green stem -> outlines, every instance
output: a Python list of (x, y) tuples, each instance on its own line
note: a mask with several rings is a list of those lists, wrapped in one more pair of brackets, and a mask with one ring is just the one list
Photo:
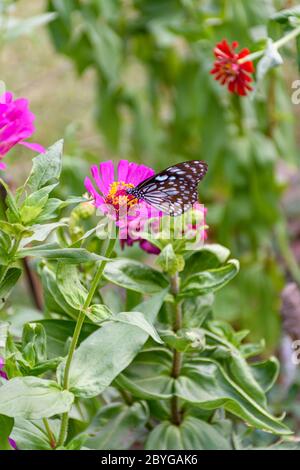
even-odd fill
[[(300, 26), (299, 26), (278, 40), (273, 43), (273, 45), (277, 50), (288, 42), (292, 39), (296, 37), (300, 34)], [(262, 51), (257, 51), (250, 54), (242, 58), (237, 62), (241, 64), (242, 64), (248, 61), (252, 61), (257, 59), (263, 56), (265, 52), (265, 50), (260, 50)]]
[[(98, 285), (103, 273), (107, 261), (103, 260), (99, 264), (88, 294), (84, 304), (78, 316), (73, 336), (67, 358), (64, 372), (63, 387), (66, 391), (69, 387), (69, 377), (71, 365), (73, 357), (78, 341), (80, 334), (85, 318), (85, 313), (91, 302), (96, 291)], [(64, 443), (66, 438), (68, 425), (69, 416), (67, 412), (62, 415), (61, 427), (58, 442), (58, 446), (62, 446)], [(115, 245), (116, 238), (110, 238), (105, 254), (105, 257), (109, 258), (111, 255)]]
[(292, 251), (290, 247), (288, 238), (287, 234), (287, 230), (284, 220), (277, 228), (277, 240), (280, 252), (284, 260), (289, 271), (293, 278), (297, 283), (300, 287), (300, 269)]
[(54, 449), (56, 445), (55, 439), (52, 431), (48, 421), (47, 418), (43, 418), (43, 422), (48, 436), (50, 445), (52, 449)]
[[(173, 331), (176, 333), (182, 326), (182, 314), (181, 303), (177, 301), (176, 297), (179, 292), (179, 276), (177, 272), (175, 275), (171, 277), (171, 291), (175, 298), (174, 317)], [(172, 422), (176, 425), (180, 425), (182, 420), (178, 397), (175, 394), (171, 399), (171, 416)], [(173, 361), (171, 375), (174, 379), (178, 378), (181, 369), (182, 357), (182, 353), (174, 349), (173, 352)]]

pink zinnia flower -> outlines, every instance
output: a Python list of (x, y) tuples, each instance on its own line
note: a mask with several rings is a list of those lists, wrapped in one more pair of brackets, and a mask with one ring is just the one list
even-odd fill
[(227, 85), (228, 89), (231, 93), (235, 93), (241, 96), (245, 96), (252, 88), (249, 84), (253, 80), (250, 74), (254, 72), (254, 67), (252, 61), (247, 61), (240, 63), (240, 59), (242, 59), (251, 53), (246, 47), (239, 52), (235, 52), (235, 50), (238, 46), (238, 42), (235, 41), (230, 45), (225, 39), (218, 43), (214, 49), (214, 54), (216, 58), (213, 69), (209, 72), (215, 76), (215, 80), (217, 80), (223, 85)]
[[(35, 118), (34, 114), (29, 109), (29, 104), (27, 99), (21, 98), (13, 100), (13, 94), (10, 92), (6, 92), (0, 96), (0, 160), (12, 149), (15, 145), (20, 144), (42, 154), (45, 150), (42, 146), (36, 143), (31, 143), (24, 140), (27, 139), (34, 133), (35, 129), (33, 122)], [(1, 170), (5, 169), (6, 165), (0, 161), (0, 169)]]
[[(0, 377), (1, 377), (6, 380), (8, 380), (8, 376), (7, 376), (6, 372), (3, 371), (4, 365), (5, 367), (5, 362), (3, 358), (1, 356), (0, 358)], [(9, 436), (8, 440), (10, 445), (13, 449), (17, 450), (16, 442), (11, 438)]]
[(130, 246), (135, 242), (139, 241), (144, 250), (150, 252), (156, 252), (155, 247), (149, 243), (147, 243), (138, 236), (138, 232), (143, 230), (144, 223), (151, 217), (159, 217), (163, 214), (158, 211), (145, 202), (137, 200), (134, 196), (127, 193), (127, 189), (135, 187), (141, 182), (155, 174), (154, 170), (144, 165), (138, 164), (125, 160), (121, 160), (118, 165), (116, 177), (114, 163), (110, 160), (91, 167), (91, 173), (96, 184), (97, 188), (96, 190), (90, 178), (86, 177), (84, 183), (87, 190), (92, 196), (94, 200), (94, 204), (105, 214), (114, 219), (120, 228), (120, 237), (122, 247), (125, 243)]

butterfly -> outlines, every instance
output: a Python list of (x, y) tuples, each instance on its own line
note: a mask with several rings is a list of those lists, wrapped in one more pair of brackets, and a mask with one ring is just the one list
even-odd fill
[(143, 200), (155, 208), (171, 216), (176, 216), (180, 215), (191, 208), (198, 199), (197, 187), (199, 182), (203, 179), (208, 169), (207, 163), (199, 160), (193, 160), (184, 162), (171, 166), (159, 173), (143, 181), (137, 187), (128, 189), (127, 193), (132, 195), (138, 199)]

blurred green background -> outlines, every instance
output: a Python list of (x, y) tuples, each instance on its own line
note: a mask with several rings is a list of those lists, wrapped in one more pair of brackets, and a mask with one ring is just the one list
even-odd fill
[[(285, 61), (283, 66), (272, 70), (258, 83), (254, 94), (246, 99), (231, 95), (215, 81), (209, 72), (213, 63), (213, 48), (220, 39), (238, 40), (241, 47), (248, 47), (253, 51), (264, 45), (267, 36), (277, 39), (285, 33), (287, 24), (273, 16), (278, 9), (297, 7), (298, 2), (278, 0), (62, 0), (6, 1), (2, 2), (3, 13), (0, 34), (2, 41), (0, 64), (1, 78), (15, 95), (27, 97), (36, 116), (36, 132), (33, 140), (47, 146), (63, 136), (65, 140), (63, 182), (59, 190), (61, 197), (84, 193), (83, 178), (88, 174), (90, 163), (108, 159), (126, 158), (144, 163), (158, 170), (180, 161), (201, 158), (209, 163), (209, 172), (199, 189), (200, 201), (208, 207), (209, 241), (225, 244), (241, 262), (241, 271), (238, 277), (217, 296), (215, 312), (218, 317), (229, 319), (237, 328), (249, 328), (253, 340), (266, 339), (268, 352), (277, 350), (280, 337), (280, 294), (287, 281), (299, 279), (298, 265), (300, 230), (294, 223), (300, 215), (299, 195), (294, 184), (299, 165), (299, 106), (292, 103), (292, 83), (298, 78), (297, 51), (294, 43), (282, 50)], [(31, 163), (27, 150), (12, 152), (10, 177), (16, 182), (22, 181)], [(55, 13), (55, 17), (39, 17), (49, 11)]]

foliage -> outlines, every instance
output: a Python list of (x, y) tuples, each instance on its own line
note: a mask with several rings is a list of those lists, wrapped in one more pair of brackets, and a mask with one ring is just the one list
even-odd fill
[[(276, 261), (277, 242), (272, 230), (282, 217), (279, 204), (282, 188), (276, 177), (276, 167), (280, 158), (295, 164), (296, 153), (290, 95), (281, 70), (272, 68), (279, 63), (279, 54), (270, 44), (299, 24), (299, 11), (298, 7), (283, 10), (285, 2), (261, 0), (232, 2), (210, 0), (200, 5), (197, 1), (149, 0), (137, 0), (130, 2), (89, 0), (83, 3), (75, 0), (48, 0), (48, 10), (57, 14), (56, 19), (48, 25), (56, 50), (72, 59), (77, 70), (81, 74), (91, 67), (96, 73), (95, 110), (96, 118), (106, 142), (106, 152), (143, 161), (163, 168), (174, 162), (202, 157), (209, 165), (208, 177), (201, 185), (201, 199), (208, 206), (208, 223), (212, 228), (210, 237), (228, 246), (241, 261), (245, 278), (251, 279), (251, 288), (245, 288), (242, 277), (238, 278), (225, 290), (222, 309), (243, 327), (250, 328), (253, 340), (264, 335), (270, 348), (274, 347), (279, 335), (278, 294), (283, 284), (283, 277)], [(255, 52), (269, 44), (264, 57), (257, 65), (257, 83), (254, 97), (242, 98), (230, 94), (219, 86), (209, 74), (213, 60), (213, 48), (223, 37)], [(269, 295), (266, 299), (265, 290), (259, 287), (268, 284)], [(224, 298), (230, 300), (225, 306)], [(255, 297), (255, 312), (252, 304)]]
[[(258, 345), (244, 342), (247, 331), (236, 332), (228, 323), (213, 319), (214, 295), (236, 276), (239, 270), (239, 261), (230, 258), (230, 251), (217, 244), (205, 245), (193, 251), (187, 249), (187, 244), (170, 238), (168, 252), (169, 263), (158, 262), (155, 267), (119, 255), (111, 247), (105, 251), (96, 231), (90, 230), (74, 243), (70, 233), (70, 223), (74, 224), (70, 210), (59, 220), (61, 209), (78, 203), (74, 198), (52, 205), (52, 192), (59, 181), (61, 169), (62, 145), (61, 140), (33, 160), (32, 170), (24, 185), (12, 193), (7, 186), (5, 219), (0, 224), (1, 243), (8, 255), (1, 260), (0, 290), (5, 293), (1, 327), (1, 355), (5, 360), (5, 371), (9, 380), (0, 379), (0, 417), (4, 432), (0, 442), (1, 448), (6, 448), (8, 435), (15, 440), (19, 449), (81, 449), (127, 449), (137, 442), (149, 449), (232, 449), (237, 423), (245, 423), (251, 428), (287, 437), (291, 432), (281, 419), (274, 416), (268, 407), (266, 396), (278, 374), (278, 362), (273, 358), (263, 361), (247, 360), (259, 353)], [(44, 314), (32, 321), (22, 320), (22, 334), (14, 334), (14, 316), (8, 315), (9, 294), (19, 280), (27, 256), (34, 259), (43, 284), (45, 305)], [(179, 271), (174, 270), (173, 259), (183, 258)], [(155, 242), (163, 247), (166, 242), (157, 238)], [(55, 222), (47, 222), (53, 215)]]

